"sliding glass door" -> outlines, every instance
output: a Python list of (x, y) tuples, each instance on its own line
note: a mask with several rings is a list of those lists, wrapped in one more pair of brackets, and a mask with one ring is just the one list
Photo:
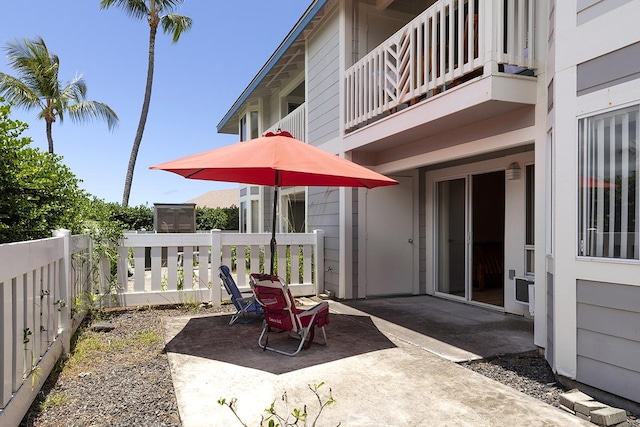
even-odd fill
[(465, 278), (466, 266), (466, 184), (466, 177), (447, 181), (438, 182), (436, 190), (437, 205), (436, 216), (437, 268), (437, 291), (465, 298), (466, 282)]
[(505, 172), (501, 171), (482, 173), (436, 183), (436, 225), (435, 229), (436, 259), (436, 291), (470, 301), (504, 307), (504, 241), (505, 219)]

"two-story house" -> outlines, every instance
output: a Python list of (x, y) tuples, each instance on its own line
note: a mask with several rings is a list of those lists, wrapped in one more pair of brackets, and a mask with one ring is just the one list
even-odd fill
[[(280, 231), (325, 230), (324, 289), (343, 299), (426, 294), (535, 318), (535, 341), (559, 376), (640, 403), (640, 282), (640, 191), (637, 187), (640, 90), (640, 0), (315, 0), (219, 123), (218, 132), (238, 134), (243, 141), (280, 127), (299, 139), (395, 178), (401, 185), (370, 190), (345, 188), (287, 188), (281, 193)], [(269, 231), (272, 189), (248, 186), (241, 188), (241, 231)]]

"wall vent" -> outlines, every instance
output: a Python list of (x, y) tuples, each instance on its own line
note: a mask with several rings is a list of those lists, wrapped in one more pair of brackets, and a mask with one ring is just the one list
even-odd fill
[(525, 304), (530, 304), (529, 289), (529, 285), (534, 285), (534, 277), (530, 276), (517, 276), (514, 278), (515, 290), (515, 300), (520, 303)]

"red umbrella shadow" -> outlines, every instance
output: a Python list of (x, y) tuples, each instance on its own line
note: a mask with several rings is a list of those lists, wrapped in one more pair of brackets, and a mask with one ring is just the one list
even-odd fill
[[(246, 324), (229, 325), (230, 315), (191, 318), (177, 335), (166, 344), (165, 351), (169, 353), (176, 353), (209, 359), (276, 374), (282, 374), (354, 356), (397, 347), (372, 322), (371, 317), (330, 313), (330, 322), (326, 327), (328, 345), (314, 344), (294, 357), (285, 356), (274, 352), (262, 350), (257, 343), (262, 327), (259, 321)], [(269, 339), (272, 345), (295, 348), (299, 342), (283, 333), (272, 333)], [(322, 342), (321, 333), (316, 333), (317, 342)]]

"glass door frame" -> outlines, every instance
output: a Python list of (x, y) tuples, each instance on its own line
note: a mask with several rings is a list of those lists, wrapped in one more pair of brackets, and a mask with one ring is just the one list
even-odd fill
[[(471, 302), (471, 270), (469, 267), (471, 264), (470, 256), (471, 234), (471, 223), (471, 190), (472, 174), (462, 174), (434, 180), (434, 188), (433, 223), (434, 227), (433, 232), (434, 249), (433, 253), (434, 279), (434, 294), (439, 297), (448, 298), (459, 301)], [(464, 197), (464, 227), (464, 296), (460, 296), (439, 290), (439, 279), (440, 275), (439, 268), (439, 239), (440, 233), (439, 229), (440, 207), (438, 202), (439, 196), (439, 185), (440, 183), (464, 179), (465, 192)]]
[[(483, 302), (474, 300), (473, 291), (473, 256), (474, 234), (473, 225), (474, 221), (473, 214), (473, 193), (474, 177), (481, 175), (506, 170), (501, 168), (493, 168), (486, 170), (470, 172), (463, 175), (455, 175), (440, 179), (434, 180), (434, 219), (433, 223), (434, 227), (433, 231), (434, 247), (433, 255), (434, 277), (434, 294), (439, 297), (454, 299), (458, 301), (471, 302), (494, 309), (504, 310), (504, 303), (503, 306), (487, 304)], [(439, 258), (440, 246), (439, 235), (440, 231), (439, 222), (440, 207), (439, 202), (439, 183), (454, 181), (464, 179), (465, 183), (464, 208), (464, 245), (465, 249), (464, 256), (464, 296), (459, 296), (439, 289), (439, 280), (440, 276), (439, 265)], [(503, 249), (506, 244), (506, 227), (503, 231)], [(505, 204), (506, 202), (506, 187), (505, 189)], [(503, 284), (503, 293), (505, 285), (507, 284)], [(503, 269), (504, 267), (504, 259), (503, 257)]]

